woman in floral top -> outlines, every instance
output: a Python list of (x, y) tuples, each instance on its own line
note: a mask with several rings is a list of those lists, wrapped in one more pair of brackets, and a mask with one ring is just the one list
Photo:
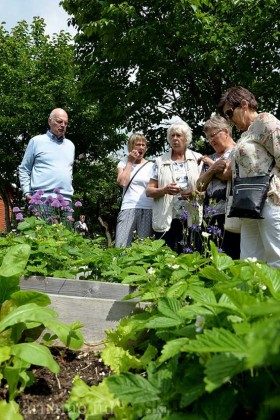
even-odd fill
[(270, 266), (280, 268), (280, 121), (275, 117), (268, 113), (257, 113), (257, 103), (253, 94), (249, 91), (241, 86), (236, 86), (227, 90), (221, 97), (218, 107), (219, 112), (228, 120), (243, 132), (237, 144), (233, 158), (232, 167), (234, 177), (236, 176), (235, 167), (235, 161), (239, 168), (239, 177), (249, 177), (263, 175), (267, 174), (269, 168), (272, 162), (275, 162), (272, 172), (274, 175), (271, 181), (269, 190), (265, 204), (262, 213), (263, 219), (242, 219), (241, 234), (241, 260), (250, 257), (266, 261)]

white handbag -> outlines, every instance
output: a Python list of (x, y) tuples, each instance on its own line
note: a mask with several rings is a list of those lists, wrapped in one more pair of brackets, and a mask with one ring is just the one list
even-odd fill
[(230, 179), (227, 183), (226, 198), (225, 220), (224, 226), (224, 230), (234, 233), (240, 233), (241, 229), (241, 222), (240, 218), (236, 217), (227, 218), (229, 217), (227, 217), (230, 211), (230, 210), (232, 203), (233, 197), (234, 196), (230, 195), (231, 191), (231, 181)]

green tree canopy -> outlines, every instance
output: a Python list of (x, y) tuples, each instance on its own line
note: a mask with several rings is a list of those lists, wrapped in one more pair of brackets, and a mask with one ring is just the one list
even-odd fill
[(22, 158), (25, 147), (31, 136), (47, 131), (47, 118), (51, 110), (56, 107), (61, 107), (71, 111), (73, 105), (75, 93), (73, 89), (75, 72), (74, 57), (74, 49), (70, 42), (71, 36), (63, 31), (51, 38), (44, 34), (45, 25), (43, 19), (35, 18), (30, 26), (24, 21), (20, 22), (9, 32), (0, 24), (0, 92), (1, 96), (0, 111), (0, 193), (3, 198), (6, 209), (6, 220), (8, 224), (9, 220), (7, 187), (13, 183), (17, 184), (17, 168)]
[(189, 123), (197, 135), (201, 134), (201, 123), (207, 119), (216, 108), (217, 102), (224, 90), (232, 85), (241, 84), (253, 91), (259, 99), (262, 107), (279, 115), (279, 94), (275, 86), (279, 86), (279, 29), (280, 3), (276, 0), (131, 0), (124, 1), (91, 0), (63, 0), (62, 4), (66, 11), (73, 15), (72, 22), (79, 31), (75, 38), (77, 46), (77, 58), (81, 66), (81, 79), (84, 94), (94, 102), (98, 102), (97, 117), (105, 132), (111, 127), (134, 129), (142, 129), (152, 140), (153, 152), (160, 150), (163, 144), (166, 130), (159, 126), (163, 119), (168, 119), (175, 115), (179, 116)]
[[(17, 178), (17, 168), (22, 159), (25, 147), (32, 136), (45, 132), (48, 128), (47, 119), (50, 112), (53, 108), (60, 107), (68, 111), (70, 124), (67, 135), (74, 143), (76, 147), (76, 155), (84, 154), (89, 162), (104, 157), (112, 150), (117, 150), (119, 146), (115, 129), (110, 129), (104, 134), (98, 120), (95, 104), (80, 95), (79, 65), (74, 61), (75, 52), (71, 35), (63, 31), (51, 37), (45, 34), (45, 24), (43, 19), (35, 17), (33, 22), (30, 26), (24, 21), (18, 23), (10, 32), (5, 29), (4, 24), (0, 25), (0, 92), (1, 96), (0, 109), (0, 193), (6, 206), (6, 220), (9, 225), (9, 197), (6, 189), (13, 183), (18, 185)], [(81, 193), (86, 189), (85, 182), (80, 189), (79, 176), (74, 181), (74, 187), (77, 193)], [(75, 179), (77, 170), (83, 170), (83, 165), (77, 165), (74, 171)], [(86, 181), (88, 177), (80, 175)], [(95, 178), (96, 184), (100, 181)]]

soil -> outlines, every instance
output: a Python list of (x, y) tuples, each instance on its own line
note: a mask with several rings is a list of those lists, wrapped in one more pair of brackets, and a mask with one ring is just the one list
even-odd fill
[[(99, 384), (104, 377), (110, 374), (109, 368), (103, 364), (98, 352), (94, 351), (90, 348), (80, 351), (73, 351), (59, 347), (53, 347), (51, 350), (54, 358), (60, 366), (60, 371), (57, 375), (50, 372), (48, 369), (36, 367), (32, 371), (35, 376), (35, 383), (30, 387), (25, 389), (25, 392), (16, 399), (20, 407), (20, 412), (25, 420), (48, 420), (69, 419), (68, 414), (63, 411), (63, 405), (67, 400), (71, 390), (74, 377), (78, 375), (90, 386)], [(7, 390), (4, 388), (0, 389), (0, 400), (5, 398)]]

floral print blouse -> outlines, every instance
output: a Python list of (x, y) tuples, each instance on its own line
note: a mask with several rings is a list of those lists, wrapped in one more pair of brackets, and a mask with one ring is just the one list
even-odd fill
[(239, 168), (239, 176), (244, 177), (257, 176), (266, 174), (274, 158), (275, 164), (272, 172), (274, 176), (271, 181), (268, 196), (269, 201), (280, 206), (280, 121), (270, 113), (260, 113), (255, 120), (249, 127), (247, 131), (243, 133), (237, 143), (233, 157), (232, 167), (234, 178), (236, 175), (236, 170), (235, 161)]

